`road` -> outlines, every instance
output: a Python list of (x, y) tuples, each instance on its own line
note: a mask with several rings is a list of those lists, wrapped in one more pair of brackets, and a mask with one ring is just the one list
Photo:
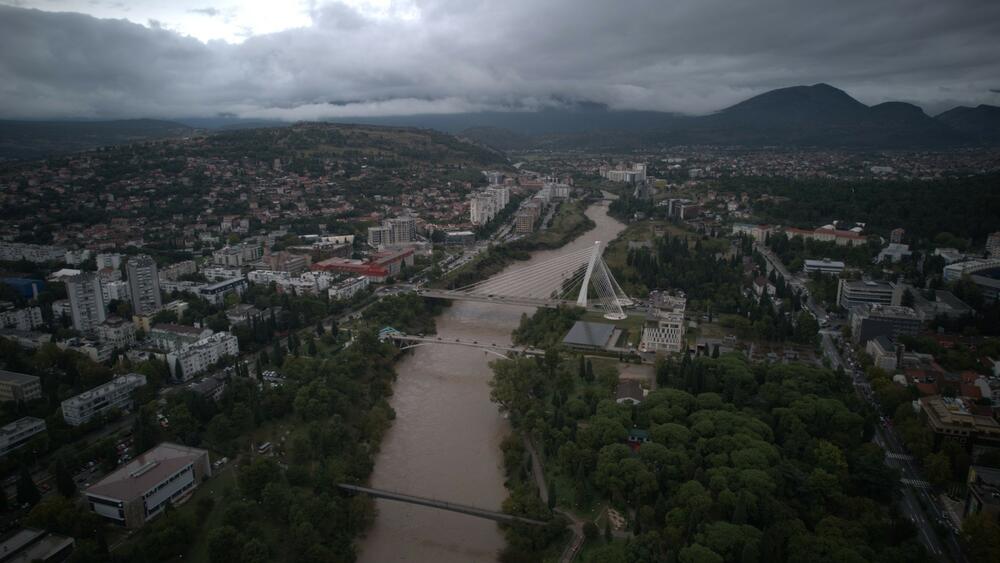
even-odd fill
[[(943, 543), (938, 536), (932, 523), (937, 522), (946, 522), (946, 516), (940, 508), (920, 470), (890, 425), (885, 423), (877, 426), (873, 441), (886, 452), (886, 464), (899, 470), (902, 481), (900, 503), (901, 508), (917, 528), (920, 541), (931, 555), (938, 560), (944, 562), (954, 561), (962, 563), (966, 561), (963, 555), (955, 533), (950, 533)], [(821, 331), (823, 352), (829, 358), (832, 368), (843, 367), (851, 376), (857, 393), (881, 413), (879, 404), (863, 374), (848, 365), (841, 355), (834, 340), (835, 331)]]
[(768, 248), (765, 245), (755, 242), (753, 248), (761, 254), (772, 268), (778, 271), (788, 285), (802, 294), (805, 298), (804, 304), (807, 308), (817, 320), (828, 319), (828, 313), (823, 306), (818, 303), (808, 291), (804, 281), (790, 272), (776, 255)]

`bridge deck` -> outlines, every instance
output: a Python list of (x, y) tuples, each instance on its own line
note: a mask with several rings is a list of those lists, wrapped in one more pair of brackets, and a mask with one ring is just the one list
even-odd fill
[(341, 489), (357, 493), (367, 494), (373, 497), (430, 507), (455, 512), (505, 523), (516, 522), (534, 525), (545, 526), (547, 522), (517, 516), (470, 506), (452, 503), (390, 491), (383, 490), (342, 483), (338, 485)]
[[(515, 306), (555, 308), (561, 306), (577, 306), (575, 301), (560, 299), (546, 299), (527, 297), (508, 296), (493, 294), (484, 295), (480, 294), (446, 290), (421, 289), (416, 292), (424, 297), (454, 300), (510, 305)], [(588, 306), (586, 309), (591, 312), (606, 313), (601, 307)]]
[(544, 350), (530, 347), (518, 346), (498, 345), (494, 343), (489, 343), (440, 337), (426, 337), (416, 336), (399, 333), (391, 334), (390, 338), (399, 342), (418, 343), (453, 345), (470, 347), (500, 352), (509, 352), (521, 354), (536, 355), (544, 355)]

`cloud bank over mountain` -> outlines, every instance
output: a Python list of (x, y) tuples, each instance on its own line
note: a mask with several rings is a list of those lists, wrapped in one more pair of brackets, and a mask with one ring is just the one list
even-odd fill
[[(988, 0), (908, 0), (820, 2), (796, 0), (725, 1), (701, 0), (611, 2), (511, 0), (420, 0), (413, 2), (310, 2), (303, 7), (305, 24), (271, 32), (248, 30), (243, 41), (201, 40), (184, 33), (184, 26), (157, 19), (135, 24), (144, 11), (156, 16), (158, 2), (128, 4), (128, 19), (102, 19), (82, 13), (41, 11), (53, 3), (20, 1), (17, 6), (0, 5), (0, 118), (91, 118), (231, 116), (289, 120), (513, 109), (531, 110), (580, 101), (599, 102), (615, 109), (647, 109), (697, 114), (710, 112), (769, 89), (795, 84), (832, 83), (868, 104), (900, 99), (921, 105), (932, 113), (960, 104), (1000, 103), (1000, 58), (996, 57), (996, 38), (1000, 36), (1000, 3)], [(234, 12), (232, 6), (206, 3), (180, 10), (192, 17), (221, 21)], [(211, 36), (211, 27), (198, 27), (199, 36)]]

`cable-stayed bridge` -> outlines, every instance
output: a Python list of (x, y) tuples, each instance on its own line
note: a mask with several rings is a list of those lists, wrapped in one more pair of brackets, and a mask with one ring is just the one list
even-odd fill
[(522, 268), (516, 268), (482, 281), (451, 290), (421, 289), (417, 293), (426, 297), (534, 307), (556, 307), (562, 305), (573, 305), (602, 313), (607, 319), (618, 320), (628, 317), (623, 310), (633, 302), (623, 291), (601, 256), (603, 247), (600, 241), (595, 241), (593, 246)]

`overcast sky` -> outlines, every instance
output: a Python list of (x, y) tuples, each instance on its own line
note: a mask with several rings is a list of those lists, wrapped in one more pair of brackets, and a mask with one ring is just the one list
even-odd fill
[(0, 118), (204, 117), (230, 114), (242, 117), (296, 119), (543, 107), (567, 100), (603, 102), (613, 108), (707, 113), (773, 88), (826, 81), (868, 104), (897, 99), (917, 103), (933, 114), (957, 104), (1000, 103), (1000, 0), (377, 0), (249, 2), (169, 0), (0, 0)]

